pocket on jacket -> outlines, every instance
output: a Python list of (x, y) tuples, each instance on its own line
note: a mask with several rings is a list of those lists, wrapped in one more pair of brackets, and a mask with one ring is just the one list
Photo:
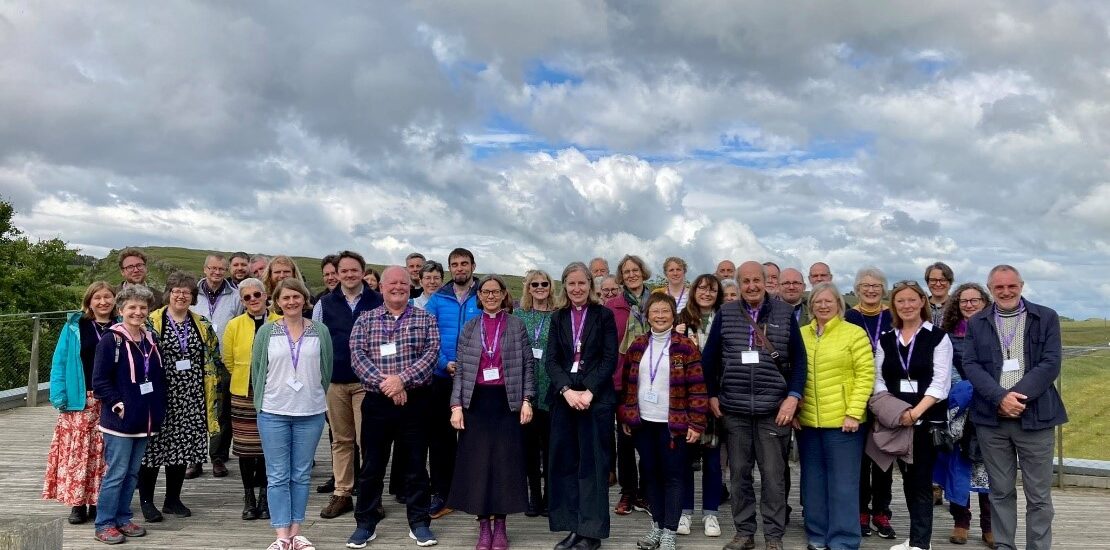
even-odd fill
[(1054, 385), (1049, 387), (1045, 394), (1032, 403), (1036, 411), (1035, 417), (1040, 421), (1048, 422), (1056, 419), (1058, 412), (1058, 403), (1060, 403), (1060, 398)]

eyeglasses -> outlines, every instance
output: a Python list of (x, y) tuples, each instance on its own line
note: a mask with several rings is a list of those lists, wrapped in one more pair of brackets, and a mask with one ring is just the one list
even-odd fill
[(708, 286), (705, 285), (694, 288), (697, 292), (710, 293), (716, 293), (718, 289)]
[(188, 297), (192, 295), (192, 291), (187, 289), (175, 289), (170, 292), (171, 296), (179, 297), (181, 296)]
[(860, 290), (881, 290), (885, 287), (881, 284), (861, 284), (857, 286), (859, 286)]
[(218, 273), (227, 271), (227, 269), (223, 267), (208, 266), (205, 269), (212, 272)]
[(621, 289), (617, 288), (605, 289), (604, 288), (599, 291), (603, 295), (615, 295), (619, 293)]
[(546, 281), (532, 281), (530, 284), (531, 288), (547, 288), (550, 286), (550, 282)]
[(121, 267), (125, 271), (133, 271), (145, 268), (145, 263), (137, 263), (135, 264), (128, 265)]
[(937, 285), (949, 283), (948, 279), (942, 278), (929, 278), (926, 280), (929, 285)]
[(493, 290), (480, 290), (479, 293), (484, 297), (492, 298), (502, 296), (502, 291), (498, 289)]
[(244, 301), (259, 299), (264, 295), (261, 291), (256, 291), (252, 293), (243, 294), (241, 297)]
[(779, 282), (780, 286), (804, 286), (804, 282), (798, 281), (781, 281)]
[(976, 306), (984, 302), (981, 298), (971, 298), (969, 299), (960, 299), (958, 302), (960, 306), (968, 305), (971, 306)]

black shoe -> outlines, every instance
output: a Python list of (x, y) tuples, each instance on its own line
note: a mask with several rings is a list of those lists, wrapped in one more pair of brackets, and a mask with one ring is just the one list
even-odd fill
[(147, 501), (145, 502), (140, 502), (141, 511), (146, 522), (151, 523), (155, 523), (163, 521), (163, 516), (151, 501)]
[(323, 494), (333, 493), (335, 489), (335, 480), (333, 475), (328, 481), (316, 487), (316, 492)]
[(246, 488), (244, 494), (244, 505), (241, 516), (241, 520), (255, 520), (259, 518), (260, 511), (259, 513), (257, 502), (253, 488)]
[(529, 498), (526, 508), (525, 515), (528, 517), (535, 517), (539, 516), (539, 499), (534, 496), (531, 498)]
[(267, 491), (267, 487), (261, 487), (259, 490), (258, 500), (257, 500), (260, 519), (270, 519), (271, 516), (268, 508)]
[(375, 510), (378, 515), (379, 521), (382, 519), (386, 518), (386, 512), (383, 505), (379, 505)]
[(171, 514), (179, 518), (191, 517), (191, 510), (179, 501), (175, 502), (164, 502), (162, 509), (163, 514)]
[(726, 502), (730, 501), (731, 496), (727, 484), (722, 484), (722, 489), (721, 496), (722, 502)]
[(582, 536), (575, 545), (571, 547), (571, 550), (596, 550), (600, 548), (601, 544), (601, 540), (599, 539)]
[(194, 479), (198, 477), (203, 474), (203, 469), (202, 465), (198, 463), (199, 464), (190, 464), (187, 468), (185, 474), (185, 479)]
[(578, 542), (581, 538), (575, 533), (571, 531), (565, 538), (555, 545), (554, 550), (568, 550)]
[(213, 477), (220, 478), (228, 476), (229, 472), (228, 469), (223, 461), (214, 460), (212, 469), (213, 473)]
[(68, 522), (73, 525), (77, 525), (85, 523), (89, 519), (87, 513), (86, 507), (83, 505), (72, 507), (71, 511), (68, 517)]
[(88, 519), (96, 521), (95, 520), (97, 513), (97, 505), (89, 505), (87, 515)]

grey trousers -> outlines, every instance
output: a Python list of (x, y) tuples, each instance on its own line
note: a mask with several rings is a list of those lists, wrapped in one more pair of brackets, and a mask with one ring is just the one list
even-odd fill
[(760, 510), (762, 515), (764, 536), (766, 540), (781, 540), (784, 534), (787, 512), (785, 474), (787, 450), (791, 433), (790, 426), (781, 427), (774, 424), (775, 414), (760, 417), (725, 413), (724, 418), (727, 435), (728, 460), (730, 469), (730, 489), (734, 523), (738, 536), (754, 536), (757, 528), (756, 515), (756, 499), (751, 482), (753, 467), (758, 465), (761, 485)]
[(1016, 483), (1017, 468), (1020, 461), (1026, 505), (1026, 549), (1031, 550), (1046, 550), (1052, 547), (1052, 525), (1054, 510), (1051, 498), (1052, 466), (1055, 433), (1053, 428), (1029, 431), (1022, 429), (1020, 420), (1001, 419), (998, 427), (975, 425), (989, 479), (993, 531), (998, 549), (1017, 550), (1015, 542), (1017, 520)]

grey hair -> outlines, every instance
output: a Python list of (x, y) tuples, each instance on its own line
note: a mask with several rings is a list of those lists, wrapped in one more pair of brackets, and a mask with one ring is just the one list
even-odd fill
[(739, 289), (739, 285), (735, 279), (727, 278), (720, 281), (721, 290), (722, 294), (726, 288), (735, 288)]
[(846, 304), (842, 295), (834, 284), (830, 282), (824, 282), (816, 285), (812, 290), (806, 303), (808, 310), (812, 312), (813, 303), (816, 297), (821, 293), (827, 291), (831, 291), (838, 305), (839, 311), (839, 317), (843, 318), (846, 310)]
[(873, 266), (861, 268), (857, 273), (853, 287), (859, 293), (859, 285), (864, 277), (871, 277), (879, 280), (883, 287), (884, 292), (886, 290), (888, 281), (882, 270)]
[(115, 303), (117, 310), (122, 310), (124, 305), (130, 301), (138, 301), (145, 302), (149, 308), (154, 299), (154, 294), (150, 289), (142, 285), (124, 285), (115, 296)]
[(992, 268), (988, 274), (987, 281), (987, 285), (989, 289), (991, 279), (996, 273), (1001, 272), (1007, 271), (1015, 273), (1020, 281), (1023, 283), (1024, 281), (1018, 269), (1011, 265), (1005, 264), (999, 264)]
[(240, 291), (247, 288), (255, 287), (264, 292), (265, 288), (261, 280), (253, 277), (249, 277), (238, 283), (238, 288)]

